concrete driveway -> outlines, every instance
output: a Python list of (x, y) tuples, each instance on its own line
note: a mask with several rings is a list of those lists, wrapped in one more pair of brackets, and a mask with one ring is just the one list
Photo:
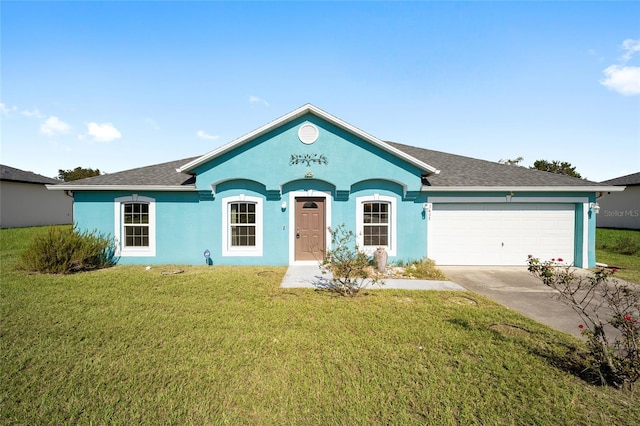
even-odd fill
[(553, 298), (554, 291), (547, 287), (543, 283), (528, 272), (526, 267), (474, 266), (439, 266), (438, 268), (452, 281), (462, 286), (468, 290), (485, 296), (505, 306), (548, 326), (583, 339), (577, 326), (583, 322), (578, 315), (567, 305), (558, 300)]

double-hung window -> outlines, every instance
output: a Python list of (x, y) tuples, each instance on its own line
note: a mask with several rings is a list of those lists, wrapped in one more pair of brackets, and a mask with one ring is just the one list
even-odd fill
[(149, 247), (149, 203), (144, 203), (128, 202), (123, 204), (123, 217), (124, 239), (124, 247)]
[(379, 247), (384, 246), (388, 246), (389, 242), (389, 219), (390, 203), (377, 201), (368, 202), (362, 203), (363, 213), (363, 244), (365, 247), (372, 246)]
[(256, 203), (252, 202), (233, 202), (228, 204), (230, 211), (229, 215), (230, 221), (230, 245), (233, 247), (255, 247), (256, 243)]
[(134, 195), (115, 199), (115, 226), (114, 226), (117, 248), (117, 255), (125, 257), (132, 256), (155, 256), (155, 199), (134, 194)]
[(222, 227), (222, 256), (262, 256), (263, 251), (262, 244), (262, 225), (263, 221), (262, 208), (263, 202), (261, 198), (242, 195), (238, 196), (222, 198), (222, 214), (223, 220)]
[(397, 247), (396, 240), (396, 198), (376, 194), (371, 196), (357, 197), (356, 200), (357, 209), (356, 216), (356, 224), (358, 245), (367, 253), (371, 253), (379, 247), (384, 248), (389, 255), (395, 255)]

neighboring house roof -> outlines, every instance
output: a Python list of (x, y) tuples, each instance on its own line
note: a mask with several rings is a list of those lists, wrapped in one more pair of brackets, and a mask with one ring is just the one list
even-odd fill
[(0, 181), (9, 181), (25, 183), (44, 184), (53, 184), (58, 183), (61, 181), (52, 178), (41, 175), (31, 172), (22, 170), (4, 165), (0, 165)]
[(640, 185), (640, 172), (635, 173), (615, 178), (604, 181), (601, 183), (605, 184), (617, 186), (625, 186)]

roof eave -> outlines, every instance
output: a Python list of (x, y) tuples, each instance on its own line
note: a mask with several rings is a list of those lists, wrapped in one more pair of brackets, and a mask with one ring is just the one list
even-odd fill
[(159, 191), (190, 192), (197, 191), (196, 187), (192, 185), (188, 186), (154, 185), (66, 185), (55, 184), (51, 185), (45, 185), (48, 190), (75, 191)]
[(55, 185), (55, 183), (50, 183), (42, 181), (42, 182), (31, 181), (15, 179), (0, 179), (0, 182), (4, 182), (21, 183), (27, 184), (44, 185)]
[(421, 192), (499, 192), (503, 191), (514, 192), (599, 192), (618, 192), (623, 191), (626, 187), (614, 186), (436, 186), (422, 185)]
[(439, 170), (405, 153), (377, 138), (322, 110), (311, 104), (307, 104), (249, 133), (226, 144), (176, 169), (176, 171), (182, 173), (189, 172), (201, 165), (223, 154), (280, 126), (296, 119), (308, 113), (311, 113), (361, 138), (406, 161), (429, 174), (438, 174)]

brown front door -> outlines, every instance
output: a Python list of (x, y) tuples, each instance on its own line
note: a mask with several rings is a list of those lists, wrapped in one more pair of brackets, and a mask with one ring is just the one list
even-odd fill
[(315, 260), (320, 261), (324, 259), (325, 243), (325, 198), (303, 197), (301, 198), (296, 198), (295, 215), (295, 260)]

